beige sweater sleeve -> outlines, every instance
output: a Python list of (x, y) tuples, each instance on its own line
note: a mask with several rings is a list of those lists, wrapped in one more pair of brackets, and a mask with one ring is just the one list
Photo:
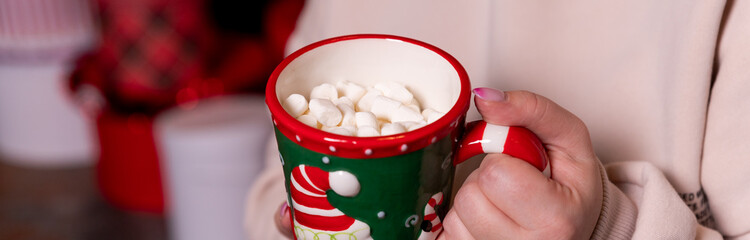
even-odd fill
[[(750, 149), (750, 123), (750, 106), (747, 95), (750, 90), (750, 11), (750, 1), (728, 1), (724, 13), (715, 56), (714, 76), (707, 115), (700, 179), (706, 194), (708, 203), (717, 228), (721, 233), (698, 224), (694, 215), (678, 196), (674, 189), (659, 170), (648, 162), (620, 162), (607, 165), (606, 169), (610, 181), (621, 190), (613, 190), (612, 183), (605, 187), (605, 205), (594, 238), (599, 239), (609, 239), (597, 237), (603, 232), (614, 232), (618, 229), (634, 227), (632, 239), (736, 239), (750, 239), (750, 222), (747, 217), (750, 213), (750, 188), (746, 187), (750, 180), (748, 176)], [(629, 198), (637, 207), (637, 216), (634, 222), (628, 221), (630, 207), (613, 198)], [(618, 206), (621, 210), (612, 210), (613, 206)], [(616, 217), (618, 221), (608, 221)]]
[(677, 193), (661, 172), (649, 162), (615, 162), (606, 166), (606, 176), (604, 190), (604, 200), (600, 217), (592, 239), (723, 239), (720, 234), (699, 224), (691, 210), (686, 206)]
[[(714, 62), (714, 73), (710, 96), (700, 170), (700, 181), (707, 197), (708, 204), (717, 228), (722, 234), (698, 224), (694, 215), (683, 202), (661, 172), (649, 163), (643, 162), (622, 162), (610, 164), (606, 168), (610, 181), (621, 190), (613, 190), (612, 183), (605, 187), (605, 203), (599, 225), (594, 235), (594, 239), (609, 239), (598, 235), (620, 228), (634, 227), (632, 239), (722, 239), (750, 239), (750, 222), (747, 217), (750, 213), (750, 188), (746, 187), (750, 179), (749, 175), (750, 137), (750, 103), (747, 96), (750, 91), (750, 31), (750, 1), (731, 0), (726, 3), (719, 33)], [(628, 197), (637, 207), (637, 216), (634, 222), (628, 221), (627, 204), (619, 204), (621, 210), (612, 210), (614, 203), (623, 202), (612, 199)], [(619, 220), (611, 221), (614, 215)]]
[(635, 220), (637, 216), (637, 210), (633, 202), (628, 198), (609, 180), (603, 165), (601, 169), (603, 197), (602, 208), (597, 224), (591, 238), (596, 240), (621, 239), (630, 239), (634, 231), (635, 225)]
[[(648, 162), (621, 162), (610, 164), (603, 168), (604, 195), (602, 211), (591, 239), (722, 239), (721, 235), (715, 231), (704, 227), (698, 224), (693, 214), (685, 205), (660, 171)], [(245, 224), (249, 239), (283, 240), (287, 238), (280, 234), (272, 220), (279, 206), (285, 199), (283, 175), (278, 162), (278, 151), (273, 151), (276, 145), (271, 141), (266, 162), (268, 167), (258, 179), (248, 196)]]

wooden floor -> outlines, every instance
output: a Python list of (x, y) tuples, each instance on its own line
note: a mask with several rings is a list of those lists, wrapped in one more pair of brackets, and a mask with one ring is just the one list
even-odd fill
[(41, 240), (62, 240), (73, 239), (92, 240), (167, 239), (166, 223), (163, 217), (149, 214), (124, 212), (114, 208), (103, 201), (96, 190), (92, 167), (69, 169), (36, 169), (16, 166), (5, 163), (0, 158), (0, 240), (24, 240), (28, 239)]

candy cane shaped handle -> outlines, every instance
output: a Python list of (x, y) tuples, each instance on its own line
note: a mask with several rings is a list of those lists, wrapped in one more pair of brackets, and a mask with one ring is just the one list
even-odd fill
[(523, 160), (531, 164), (536, 168), (544, 173), (548, 178), (551, 174), (550, 167), (546, 151), (542, 143), (536, 135), (527, 129), (522, 127), (511, 127), (489, 124), (481, 120), (467, 124), (466, 133), (461, 141), (456, 158), (455, 157), (454, 165), (460, 164), (469, 158), (478, 154), (485, 153), (503, 153)]

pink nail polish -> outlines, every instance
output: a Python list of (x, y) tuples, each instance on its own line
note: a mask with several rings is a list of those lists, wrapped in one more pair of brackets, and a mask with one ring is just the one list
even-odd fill
[(489, 101), (502, 102), (507, 100), (506, 95), (503, 91), (497, 90), (496, 89), (480, 87), (481, 88), (477, 88), (473, 89), (474, 94), (481, 99)]
[(281, 206), (281, 208), (279, 212), (280, 212), (281, 217), (285, 217), (285, 216), (289, 210), (289, 206), (288, 206), (287, 202), (284, 202)]

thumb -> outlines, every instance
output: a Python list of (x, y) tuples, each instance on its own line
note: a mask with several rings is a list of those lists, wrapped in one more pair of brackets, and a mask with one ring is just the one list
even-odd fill
[(478, 88), (474, 90), (476, 106), (486, 122), (493, 124), (508, 126), (519, 126), (527, 128), (538, 136), (546, 148), (550, 162), (552, 179), (569, 188), (576, 189), (593, 189), (601, 187), (597, 180), (599, 176), (598, 161), (593, 151), (588, 131), (584, 123), (577, 117), (557, 104), (542, 96), (526, 91), (513, 91), (505, 92), (488, 88)]
[(576, 116), (545, 97), (526, 91), (511, 91), (505, 92), (489, 88), (477, 88), (473, 90), (475, 94), (475, 103), (479, 112), (485, 121), (492, 124), (507, 126), (519, 126), (527, 128), (536, 134), (545, 145), (548, 151), (561, 151), (575, 159), (595, 159), (588, 131), (584, 123)]

